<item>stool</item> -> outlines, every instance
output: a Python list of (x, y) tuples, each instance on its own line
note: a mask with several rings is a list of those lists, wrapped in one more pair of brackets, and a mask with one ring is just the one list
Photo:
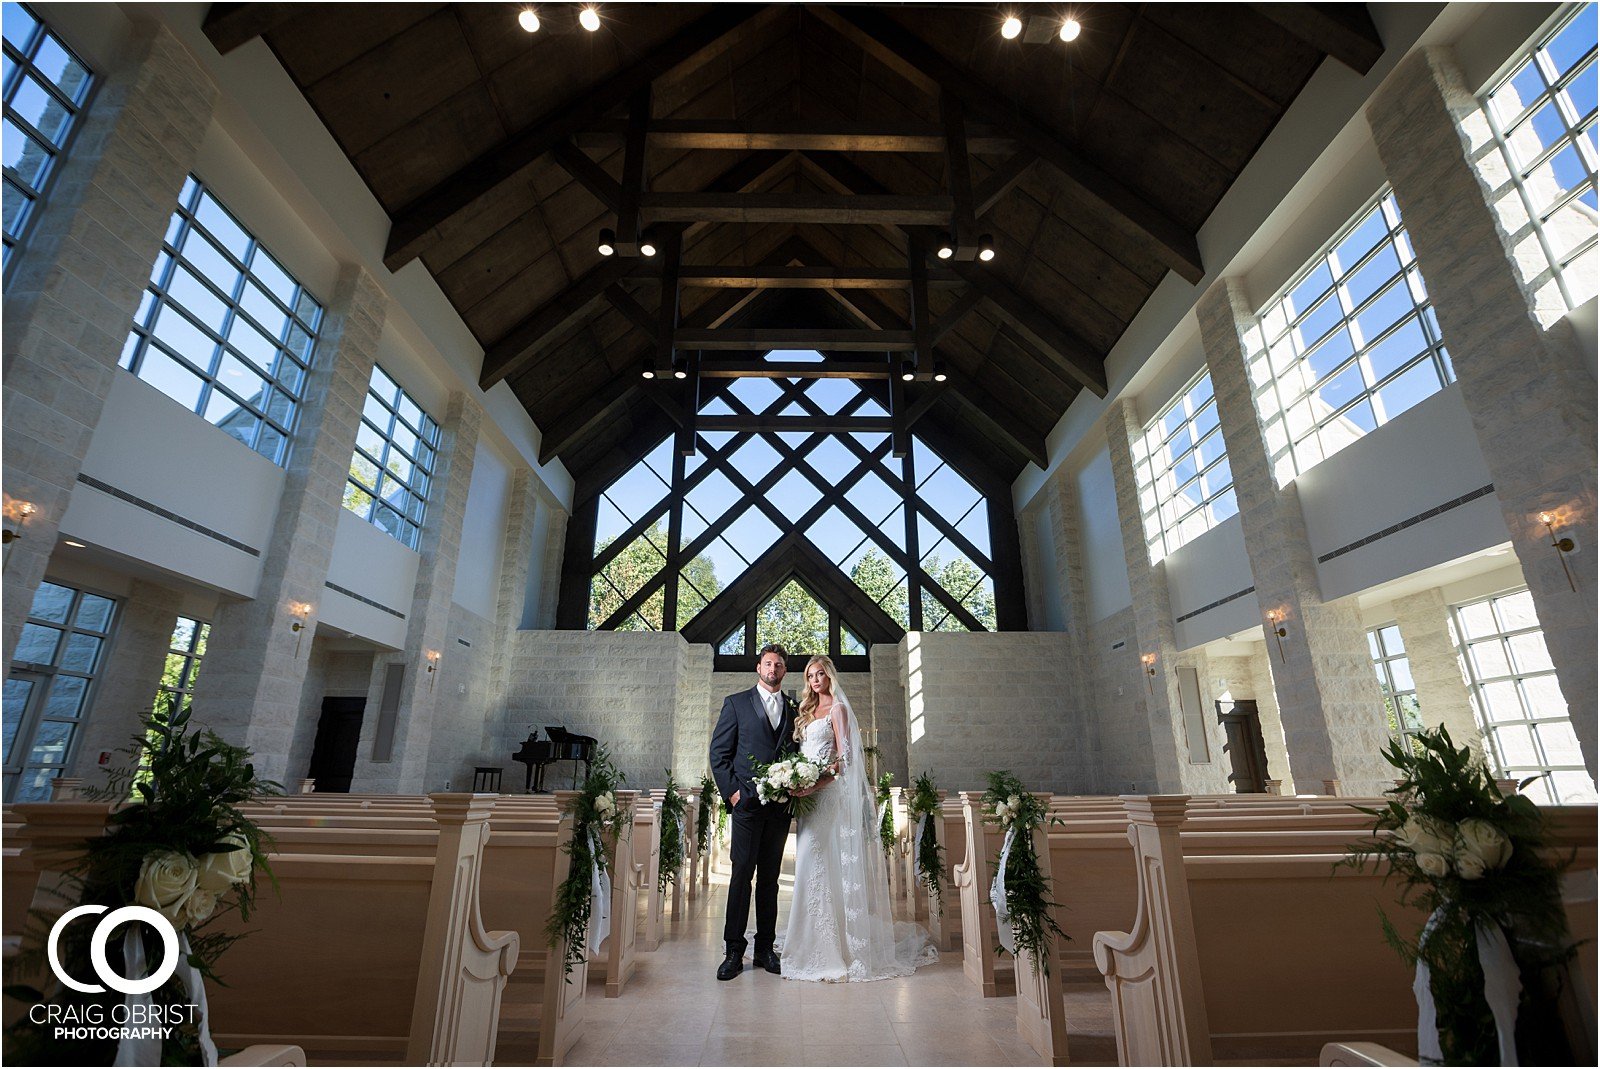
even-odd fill
[(500, 793), (502, 769), (498, 767), (476, 766), (474, 770), (473, 792)]

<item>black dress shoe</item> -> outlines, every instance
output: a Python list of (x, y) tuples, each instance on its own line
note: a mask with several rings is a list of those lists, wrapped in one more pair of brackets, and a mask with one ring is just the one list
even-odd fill
[(781, 975), (781, 965), (778, 957), (773, 951), (769, 950), (764, 952), (758, 952), (753, 955), (754, 964), (775, 975)]
[(743, 970), (742, 954), (736, 955), (730, 953), (719, 966), (716, 974), (718, 981), (729, 981), (739, 975)]

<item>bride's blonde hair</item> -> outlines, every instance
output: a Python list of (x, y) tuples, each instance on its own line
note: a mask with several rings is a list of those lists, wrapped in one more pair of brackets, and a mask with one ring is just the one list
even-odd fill
[(838, 676), (836, 668), (830, 658), (824, 655), (814, 655), (807, 663), (803, 675), (806, 680), (804, 697), (801, 701), (794, 731), (794, 739), (801, 742), (806, 727), (816, 718), (816, 713), (819, 703), (817, 693), (810, 686), (809, 674), (813, 666), (820, 666), (828, 680), (827, 691), (837, 702), (839, 690)]

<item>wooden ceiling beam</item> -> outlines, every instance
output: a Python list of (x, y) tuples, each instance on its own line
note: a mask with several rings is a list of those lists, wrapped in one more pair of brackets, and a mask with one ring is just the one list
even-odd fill
[[(648, 143), (652, 149), (735, 151), (790, 150), (935, 154), (944, 152), (944, 133), (934, 124), (831, 121), (814, 121), (797, 118), (778, 124), (742, 119), (658, 119), (649, 124)], [(1016, 151), (1017, 140), (990, 124), (971, 124), (968, 135), (969, 152), (985, 155), (1000, 155)], [(624, 125), (609, 120), (575, 136), (579, 146), (612, 151), (624, 133)]]
[(1301, 3), (1251, 3), (1250, 7), (1257, 13), (1276, 24), (1308, 45), (1343, 64), (1361, 75), (1367, 75), (1384, 51), (1384, 46), (1365, 4)]
[(1026, 147), (1064, 174), (1086, 203), (1191, 283), (1198, 283), (1205, 275), (1195, 234), (1166, 215), (1133, 190), (1073, 148), (1047, 124), (1017, 104), (1012, 96), (989, 84), (972, 70), (950, 59), (881, 11), (860, 4), (809, 8), (821, 21), (899, 72), (914, 71), (920, 76), (914, 82), (939, 94), (951, 93), (974, 111), (988, 112)]
[[(704, 288), (821, 289), (864, 289), (904, 291), (911, 281), (908, 269), (852, 266), (836, 267), (820, 265), (800, 266), (685, 265), (679, 274), (684, 287)], [(930, 288), (949, 288), (966, 285), (958, 275), (942, 267), (929, 267), (927, 282)]]
[(620, 209), (623, 197), (621, 184), (614, 179), (594, 160), (585, 152), (568, 140), (559, 143), (551, 148), (551, 156), (568, 174), (582, 185), (599, 200), (609, 210), (615, 212)]
[(988, 213), (1002, 197), (1012, 189), (1038, 159), (1037, 154), (1027, 149), (1023, 149), (1006, 158), (983, 180), (976, 185), (973, 195), (975, 215), (980, 218)]
[(433, 246), (440, 239), (442, 229), (482, 198), (522, 172), (558, 144), (590, 126), (662, 76), (723, 42), (761, 8), (757, 5), (717, 4), (705, 15), (691, 23), (653, 51), (598, 85), (582, 87), (571, 97), (410, 202), (394, 215), (383, 262), (395, 272)]
[(826, 349), (843, 352), (871, 352), (910, 351), (914, 349), (914, 340), (910, 330), (864, 330), (801, 328), (739, 328), (705, 329), (681, 328), (675, 333), (674, 345), (681, 349), (760, 351), (783, 349)]
[(209, 7), (203, 23), (203, 32), (220, 54), (225, 55), (255, 38), (269, 33), (310, 5), (302, 3), (213, 3)]
[(822, 362), (800, 362), (755, 360), (751, 361), (707, 361), (702, 363), (700, 372), (702, 378), (732, 379), (736, 378), (881, 380), (887, 377), (890, 369), (884, 360), (848, 361), (826, 360)]
[(954, 206), (952, 198), (943, 195), (909, 196), (889, 194), (851, 197), (808, 193), (695, 193), (653, 192), (640, 197), (643, 213), (654, 222), (781, 223), (810, 223), (828, 225), (947, 225)]

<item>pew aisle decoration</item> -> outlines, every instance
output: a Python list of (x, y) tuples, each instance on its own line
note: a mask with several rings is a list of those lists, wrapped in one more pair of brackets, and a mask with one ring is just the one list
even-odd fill
[(658, 873), (658, 891), (665, 897), (669, 886), (677, 883), (680, 870), (688, 855), (687, 842), (688, 828), (686, 799), (680, 792), (670, 770), (666, 770), (666, 787), (661, 806), (661, 840)]
[[(1517, 1011), (1538, 1011), (1545, 1000), (1534, 990), (1549, 983), (1549, 971), (1572, 955), (1559, 889), (1559, 870), (1538, 854), (1545, 837), (1539, 808), (1523, 795), (1504, 796), (1480, 756), (1455, 744), (1443, 726), (1412, 735), (1418, 746), (1414, 753), (1391, 741), (1383, 756), (1402, 774), (1385, 808), (1361, 810), (1375, 817), (1374, 836), (1340, 863), (1356, 867), (1380, 858), (1402, 883), (1401, 901), (1428, 911), (1429, 919), (1413, 941), (1402, 935), (1386, 915), (1381, 916), (1385, 937), (1416, 970), (1419, 1055), (1424, 1064), (1517, 1065)], [(1523, 1028), (1526, 1034), (1551, 1030)]]
[(700, 782), (696, 826), (696, 836), (698, 852), (703, 855), (709, 850), (711, 838), (713, 818), (718, 797), (715, 782), (710, 774), (706, 773)]
[(572, 968), (586, 963), (589, 953), (597, 953), (610, 932), (611, 871), (604, 844), (606, 836), (615, 836), (632, 816), (617, 805), (615, 793), (624, 780), (604, 746), (597, 746), (580, 794), (568, 806), (574, 818), (573, 834), (566, 848), (571, 858), (569, 874), (558, 890), (545, 931), (551, 948), (564, 944), (563, 978), (570, 984)]
[(1048, 823), (1063, 823), (1057, 818), (1052, 818), (1045, 803), (1030, 793), (1015, 775), (1005, 770), (989, 773), (989, 786), (981, 801), (986, 815), (994, 818), (1006, 832), (989, 896), (996, 911), (999, 949), (1016, 955), (1019, 949), (1027, 951), (1046, 974), (1049, 967), (1048, 939), (1051, 935), (1068, 939), (1053, 917), (1048, 874), (1042, 867), (1034, 845), (1033, 830)]
[(931, 894), (936, 908), (942, 913), (942, 880), (943, 860), (934, 819), (942, 807), (935, 786), (929, 774), (925, 772), (915, 779), (907, 806), (909, 818), (913, 824), (912, 842), (913, 866), (917, 879), (925, 885)]
[(877, 778), (876, 795), (878, 806), (878, 822), (880, 842), (887, 862), (892, 865), (896, 838), (892, 805), (893, 772), (885, 771)]
[[(237, 807), (249, 798), (283, 793), (278, 784), (257, 777), (249, 751), (225, 742), (211, 730), (191, 730), (191, 709), (171, 715), (159, 711), (125, 750), (127, 765), (108, 772), (108, 786), (84, 791), (92, 802), (122, 803), (108, 816), (106, 835), (88, 841), (82, 858), (68, 871), (62, 906), (143, 907), (159, 912), (177, 930), (176, 970), (154, 991), (126, 994), (74, 992), (59, 982), (48, 995), (28, 988), (7, 987), (8, 996), (35, 1003), (48, 1002), (77, 1011), (80, 1021), (174, 1025), (164, 1039), (155, 1028), (138, 1037), (60, 1039), (49, 1024), (34, 1024), (24, 1013), (8, 1032), (4, 1053), (11, 1064), (116, 1065), (217, 1065), (218, 1051), (210, 1036), (204, 981), (222, 983), (216, 970), (220, 957), (241, 935), (205, 930), (231, 911), (249, 920), (258, 870), (272, 877), (264, 853), (270, 838)], [(162, 935), (149, 924), (127, 923), (101, 950), (117, 973), (132, 980), (149, 977), (168, 960)], [(93, 923), (66, 925), (55, 948), (67, 976), (95, 977)], [(42, 930), (27, 932), (18, 964), (31, 973), (43, 967), (50, 916)]]

